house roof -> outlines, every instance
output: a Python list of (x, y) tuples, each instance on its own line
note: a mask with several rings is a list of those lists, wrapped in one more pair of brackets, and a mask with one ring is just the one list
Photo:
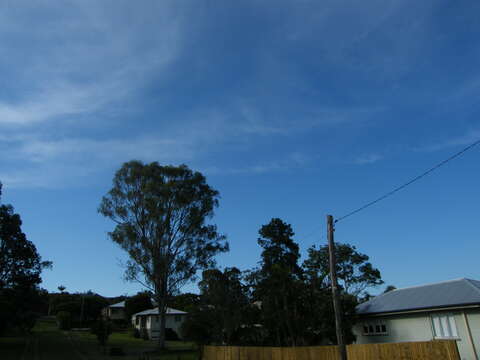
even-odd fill
[(397, 289), (380, 295), (368, 301), (357, 306), (357, 313), (361, 315), (408, 311), (435, 308), (462, 306), (480, 304), (480, 281), (463, 278), (419, 286)]
[[(158, 306), (157, 308), (145, 310), (141, 312), (135, 314), (132, 316), (143, 315), (158, 315)], [(166, 312), (167, 315), (178, 315), (187, 314), (187, 312), (167, 307)]]
[(108, 307), (113, 308), (120, 308), (125, 307), (125, 301), (124, 301), (114, 304), (108, 306)]

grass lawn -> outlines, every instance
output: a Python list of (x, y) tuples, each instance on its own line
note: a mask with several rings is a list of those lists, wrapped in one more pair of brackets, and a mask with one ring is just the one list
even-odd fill
[(59, 331), (53, 319), (43, 319), (38, 321), (31, 336), (25, 337), (6, 337), (0, 338), (0, 360), (7, 360), (93, 360), (119, 358), (127, 360), (139, 360), (146, 354), (145, 360), (194, 360), (198, 359), (198, 353), (192, 343), (178, 341), (174, 342), (167, 342), (167, 349), (159, 353), (155, 352), (156, 341), (147, 341), (135, 338), (128, 333), (114, 333), (110, 335), (106, 350), (112, 347), (122, 348), (126, 355), (115, 357), (104, 354), (104, 349), (98, 345), (96, 337), (88, 332), (66, 331)]
[(13, 359), (21, 359), (23, 352), (25, 348), (26, 339), (17, 337), (0, 337), (0, 359), (4, 359), (8, 360)]
[[(126, 355), (123, 359), (133, 359), (137, 360), (142, 354), (147, 354), (151, 360), (163, 359), (164, 360), (196, 360), (198, 357), (195, 347), (192, 343), (179, 341), (171, 341), (166, 343), (167, 349), (159, 353), (156, 353), (156, 341), (146, 341), (142, 339), (134, 338), (129, 332), (114, 332), (109, 337), (106, 349), (114, 347), (123, 349)], [(102, 359), (112, 357), (103, 355), (103, 348), (99, 346), (96, 336), (86, 332), (70, 332), (71, 338), (80, 351), (89, 358)]]

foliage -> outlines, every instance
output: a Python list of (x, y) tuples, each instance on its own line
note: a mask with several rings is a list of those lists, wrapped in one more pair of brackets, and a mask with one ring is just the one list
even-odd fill
[(51, 262), (42, 261), (40, 256), (37, 251), (35, 245), (27, 239), (25, 234), (21, 230), (22, 222), (19, 215), (15, 213), (13, 207), (9, 205), (0, 205), (0, 289), (5, 288), (11, 288), (17, 286), (37, 286), (41, 281), (40, 275), (42, 270), (47, 267), (51, 266)]
[(393, 285), (388, 285), (383, 292), (383, 293), (387, 293), (389, 292), (398, 289)]
[(179, 340), (179, 336), (178, 335), (173, 329), (169, 328), (166, 329), (165, 337), (167, 341), (177, 341)]
[(212, 315), (214, 336), (217, 342), (232, 345), (234, 342), (234, 336), (239, 330), (243, 324), (245, 308), (249, 305), (249, 301), (245, 287), (242, 283), (242, 276), (240, 270), (235, 268), (226, 268), (223, 272), (217, 269), (204, 270), (202, 280), (199, 284), (203, 302), (214, 310)]
[(154, 307), (151, 300), (151, 292), (138, 292), (135, 296), (130, 297), (125, 300), (125, 313), (127, 319), (131, 319), (132, 315), (139, 312), (149, 309), (151, 309)]
[(135, 338), (140, 338), (141, 335), (139, 329), (135, 327), (136, 328), (133, 328), (132, 332), (132, 336)]
[[(337, 276), (339, 284), (346, 293), (358, 296), (368, 288), (384, 284), (379, 270), (373, 267), (369, 260), (368, 256), (357, 251), (356, 247), (348, 244), (336, 243), (335, 250), (337, 265)], [(314, 245), (308, 249), (308, 258), (304, 263), (305, 272), (311, 281), (322, 285), (326, 287), (330, 287), (328, 245), (324, 245), (317, 249)]]
[(59, 329), (64, 330), (70, 330), (72, 321), (71, 316), (71, 314), (67, 311), (59, 311), (56, 316)]
[[(213, 344), (260, 346), (292, 346), (330, 344), (336, 344), (335, 322), (328, 266), (329, 259), (326, 247), (309, 249), (308, 258), (300, 268), (299, 264), (300, 256), (299, 247), (293, 239), (294, 234), (290, 225), (279, 219), (272, 219), (269, 223), (261, 227), (258, 242), (262, 249), (261, 260), (258, 268), (241, 273), (235, 268), (227, 268), (222, 271), (216, 269), (204, 271), (199, 287), (201, 291), (199, 303), (189, 314), (181, 329), (183, 337), (200, 345)], [(358, 294), (358, 290), (381, 284), (380, 272), (367, 262), (369, 258), (348, 245), (339, 244), (340, 276), (342, 285), (340, 289), (340, 302), (343, 313), (344, 337), (348, 344), (355, 340), (352, 328), (356, 319), (355, 309), (365, 292)]]
[(200, 346), (203, 345), (216, 343), (218, 340), (215, 329), (216, 326), (215, 321), (215, 310), (211, 307), (203, 307), (195, 309), (189, 313), (186, 320), (182, 323), (180, 331), (184, 339), (195, 343)]
[(185, 293), (183, 294), (179, 294), (172, 297), (168, 302), (168, 306), (172, 308), (187, 312), (188, 313), (197, 309), (200, 305), (201, 299), (200, 295), (191, 293)]
[(184, 165), (178, 166), (162, 166), (155, 162), (147, 164), (137, 161), (132, 161), (125, 164), (117, 171), (113, 180), (113, 187), (103, 198), (98, 212), (113, 220), (117, 224), (114, 230), (109, 234), (112, 240), (128, 253), (130, 257), (127, 267), (126, 275), (127, 279), (140, 281), (153, 292), (158, 303), (161, 320), (159, 346), (164, 348), (165, 322), (165, 312), (167, 301), (184, 284), (194, 278), (197, 271), (210, 267), (214, 264), (214, 255), (229, 249), (225, 237), (218, 234), (216, 226), (206, 223), (213, 215), (218, 203), (219, 193), (208, 185), (204, 176), (198, 172), (194, 172)]
[(105, 346), (111, 333), (112, 333), (112, 327), (110, 322), (109, 321), (102, 318), (99, 318), (94, 325), (91, 330), (94, 335), (96, 335), (98, 341), (101, 346)]
[[(84, 293), (79, 293), (69, 294), (71, 293), (50, 294), (50, 310), (51, 314), (56, 314), (61, 311), (67, 311), (71, 314), (72, 322), (91, 322), (97, 319), (101, 314), (101, 310), (109, 304), (108, 300), (101, 296), (91, 291)], [(83, 315), (83, 319), (80, 317)], [(83, 313), (82, 312), (83, 307)]]
[(292, 238), (294, 234), (291, 226), (280, 219), (274, 218), (266, 225), (262, 226), (259, 232), (260, 236), (258, 243), (263, 249), (261, 256), (260, 268), (250, 273), (249, 278), (253, 291), (254, 298), (261, 303), (263, 325), (269, 335), (268, 343), (279, 346), (294, 346), (302, 343), (301, 336), (304, 327), (302, 319), (302, 304), (300, 295), (302, 288), (302, 270), (297, 263), (300, 257), (298, 244), (294, 242)]
[(27, 239), (21, 228), (22, 222), (19, 214), (15, 213), (12, 205), (0, 205), (0, 329), (0, 333), (13, 328), (25, 333), (30, 331), (35, 323), (38, 313), (42, 311), (42, 305), (45, 299), (38, 286), (41, 282), (41, 273), (43, 269), (51, 267), (51, 262), (42, 260), (34, 244)]

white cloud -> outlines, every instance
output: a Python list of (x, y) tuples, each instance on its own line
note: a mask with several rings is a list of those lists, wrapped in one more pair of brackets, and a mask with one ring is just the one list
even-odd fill
[(372, 164), (381, 160), (385, 157), (384, 156), (380, 154), (376, 153), (372, 153), (370, 154), (366, 154), (359, 157), (354, 160), (354, 163), (359, 165)]
[(305, 166), (313, 160), (309, 155), (299, 152), (292, 152), (282, 159), (267, 161), (255, 164), (242, 166), (221, 168), (217, 167), (207, 167), (203, 170), (208, 174), (234, 175), (237, 174), (262, 174), (274, 172), (285, 171)]
[(182, 27), (169, 2), (162, 2), (163, 6), (152, 5), (149, 9), (144, 7), (122, 7), (123, 11), (113, 2), (70, 1), (68, 5), (55, 3), (44, 9), (35, 5), (6, 8), (0, 16), (0, 39), (3, 53), (8, 53), (8, 60), (0, 60), (0, 67), (9, 68), (11, 73), (5, 73), (4, 82), (9, 94), (15, 94), (7, 98), (0, 98), (0, 126), (25, 126), (56, 119), (66, 115), (75, 115), (93, 112), (122, 99), (133, 91), (149, 82), (153, 74), (158, 77), (175, 60), (182, 45)]
[(433, 144), (421, 146), (413, 148), (414, 151), (433, 152), (451, 148), (461, 146), (469, 145), (480, 139), (480, 130), (474, 129), (470, 129), (472, 130), (467, 131), (464, 135), (450, 138)]

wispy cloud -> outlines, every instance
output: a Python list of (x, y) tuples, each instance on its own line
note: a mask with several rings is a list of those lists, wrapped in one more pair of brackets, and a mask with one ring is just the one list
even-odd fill
[[(158, 12), (155, 23), (146, 14), (142, 14), (143, 19), (134, 18), (135, 13), (117, 11), (116, 3), (99, 3), (88, 1), (71, 1), (67, 4), (51, 4), (48, 8), (48, 14), (62, 13), (62, 16), (49, 18), (42, 8), (31, 4), (20, 8), (14, 7), (5, 9), (0, 16), (0, 40), (10, 60), (0, 61), (0, 65), (12, 70), (4, 76), (4, 85), (10, 96), (6, 98), (0, 98), (0, 126), (26, 126), (57, 119), (67, 115), (79, 115), (93, 112), (122, 99), (149, 80), (154, 73), (158, 77), (168, 64), (175, 60), (182, 43), (181, 25), (172, 12), (169, 2), (164, 2), (165, 6), (156, 8)], [(41, 24), (34, 21), (41, 14), (43, 20)], [(156, 35), (146, 37), (149, 30)]]
[(263, 174), (275, 172), (287, 171), (308, 165), (312, 161), (312, 157), (307, 154), (299, 152), (293, 152), (281, 159), (261, 162), (254, 164), (232, 167), (207, 167), (202, 170), (207, 174), (214, 175), (231, 175), (242, 174), (246, 175), (255, 174)]
[(468, 131), (463, 135), (454, 137), (445, 140), (430, 144), (416, 147), (413, 148), (414, 151), (429, 152), (433, 152), (447, 149), (455, 147), (468, 145), (480, 139), (480, 130), (476, 129), (472, 129)]
[(383, 155), (376, 153), (370, 153), (372, 154), (367, 154), (357, 157), (354, 161), (355, 164), (359, 165), (372, 164), (377, 162), (383, 159), (384, 157)]

